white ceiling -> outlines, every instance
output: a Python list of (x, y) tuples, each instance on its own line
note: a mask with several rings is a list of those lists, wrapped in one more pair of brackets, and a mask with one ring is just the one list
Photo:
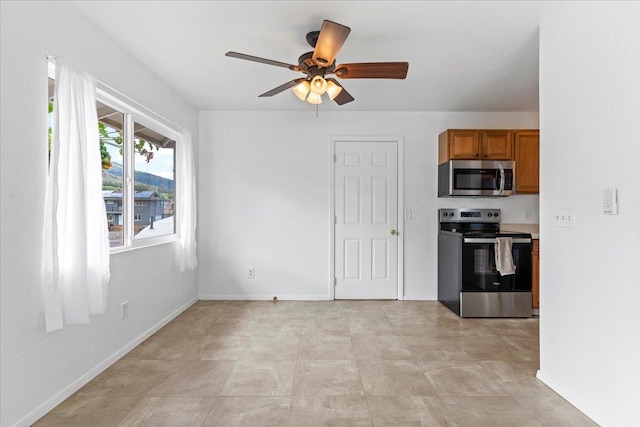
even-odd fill
[(540, 23), (562, 6), (562, 2), (473, 1), (469, 2), (445, 1), (83, 1), (75, 1), (75, 5), (116, 42), (146, 65), (200, 110), (285, 110), (316, 109), (312, 105), (299, 101), (289, 89), (270, 98), (258, 98), (259, 94), (303, 75), (288, 69), (226, 57), (225, 53), (230, 50), (296, 65), (300, 55), (313, 49), (304, 40), (307, 32), (319, 29), (324, 18), (351, 27), (351, 33), (337, 57), (337, 63), (407, 61), (410, 65), (406, 80), (351, 79), (340, 81), (356, 101), (340, 106), (326, 100), (319, 110), (400, 111), (538, 111), (538, 31)]

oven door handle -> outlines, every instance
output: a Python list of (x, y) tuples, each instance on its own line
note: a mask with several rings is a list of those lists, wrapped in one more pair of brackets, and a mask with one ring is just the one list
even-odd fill
[[(465, 243), (484, 244), (495, 244), (497, 239), (493, 238), (464, 238), (463, 242)], [(513, 244), (518, 244), (529, 243), (533, 242), (531, 238), (513, 238), (512, 241)]]

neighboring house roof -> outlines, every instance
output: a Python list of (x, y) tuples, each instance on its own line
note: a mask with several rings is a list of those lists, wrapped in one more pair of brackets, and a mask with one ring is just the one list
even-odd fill
[(137, 234), (136, 233), (136, 238), (143, 238), (159, 236), (173, 234), (175, 225), (174, 218), (173, 216), (158, 220), (156, 220), (153, 225), (153, 230), (150, 225), (144, 228)]
[[(134, 192), (134, 200), (166, 200), (160, 197), (158, 193), (154, 191), (143, 191), (139, 192)], [(104, 199), (122, 199), (124, 193), (120, 192), (116, 192), (105, 190), (103, 190), (102, 193)]]

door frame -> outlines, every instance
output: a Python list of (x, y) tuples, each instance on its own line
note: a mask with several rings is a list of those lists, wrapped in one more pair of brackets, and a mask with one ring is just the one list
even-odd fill
[(336, 216), (335, 207), (335, 182), (336, 160), (336, 144), (339, 142), (389, 142), (396, 143), (397, 147), (397, 198), (397, 216), (398, 220), (397, 229), (398, 233), (397, 280), (398, 285), (397, 294), (397, 300), (404, 300), (404, 262), (403, 244), (404, 228), (404, 212), (403, 201), (404, 197), (403, 186), (403, 166), (404, 162), (403, 151), (403, 136), (334, 136), (330, 138), (330, 198), (329, 205), (330, 241), (330, 262), (329, 295), (329, 300), (335, 300), (335, 280), (336, 276), (335, 265), (335, 228), (334, 217)]

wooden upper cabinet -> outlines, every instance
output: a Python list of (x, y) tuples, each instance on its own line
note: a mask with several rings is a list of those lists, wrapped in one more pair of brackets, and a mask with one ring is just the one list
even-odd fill
[(539, 130), (520, 130), (514, 132), (515, 162), (516, 160), (516, 194), (539, 194)]
[(439, 135), (439, 164), (452, 160), (513, 160), (513, 142), (512, 131), (508, 130), (447, 130)]
[(482, 132), (482, 159), (491, 160), (509, 160), (513, 159), (513, 138), (512, 131), (508, 130), (487, 130)]
[(480, 159), (481, 143), (481, 136), (479, 132), (475, 130), (449, 130), (439, 134), (439, 164), (446, 162), (452, 159), (464, 159), (468, 160), (475, 159)]

